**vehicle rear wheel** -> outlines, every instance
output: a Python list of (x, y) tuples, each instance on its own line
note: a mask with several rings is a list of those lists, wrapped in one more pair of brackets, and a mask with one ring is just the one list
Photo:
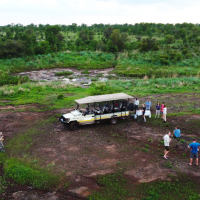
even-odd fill
[(118, 118), (111, 118), (110, 120), (110, 124), (114, 125), (117, 124), (118, 120)]
[(70, 130), (75, 131), (78, 127), (78, 123), (76, 122), (72, 122), (70, 125)]

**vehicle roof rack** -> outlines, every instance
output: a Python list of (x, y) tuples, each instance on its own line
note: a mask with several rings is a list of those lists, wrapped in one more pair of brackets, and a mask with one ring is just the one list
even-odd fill
[(135, 98), (131, 96), (124, 93), (116, 93), (114, 94), (98, 95), (94, 96), (90, 96), (80, 99), (76, 100), (75, 99), (76, 103), (81, 104), (93, 103), (102, 102), (108, 101), (119, 100), (133, 98)]

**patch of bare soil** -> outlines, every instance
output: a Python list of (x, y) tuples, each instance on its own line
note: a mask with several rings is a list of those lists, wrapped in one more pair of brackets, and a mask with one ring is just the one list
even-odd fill
[(25, 105), (13, 106), (9, 105), (7, 106), (0, 106), (0, 109), (1, 111), (6, 110), (28, 110), (33, 109), (37, 106), (33, 104), (29, 104), (31, 105)]

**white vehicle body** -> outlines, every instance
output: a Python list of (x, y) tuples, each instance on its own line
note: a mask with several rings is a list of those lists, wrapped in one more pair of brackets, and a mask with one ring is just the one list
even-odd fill
[(116, 110), (114, 108), (109, 110), (109, 112), (105, 113), (104, 110), (99, 110), (99, 113), (95, 113), (94, 108), (94, 110), (87, 113), (86, 114), (79, 110), (78, 109), (79, 105), (86, 104), (87, 104), (89, 108), (89, 104), (93, 104), (101, 102), (113, 102), (114, 105), (114, 101), (123, 101), (124, 103), (125, 99), (127, 99), (134, 98), (124, 93), (119, 93), (115, 94), (102, 95), (94, 96), (90, 96), (82, 99), (76, 100), (78, 107), (71, 112), (66, 114), (63, 114), (60, 119), (61, 122), (67, 125), (69, 125), (71, 130), (76, 130), (77, 126), (83, 124), (90, 124), (97, 123), (102, 120), (106, 119), (110, 119), (110, 123), (112, 124), (116, 124), (118, 120), (119, 117), (124, 117), (122, 118), (129, 116), (129, 111), (127, 107), (123, 109), (121, 105), (123, 104), (121, 102), (119, 106), (118, 106)]
[[(91, 114), (85, 115), (81, 112), (77, 110), (75, 110), (71, 112), (72, 113), (61, 115), (66, 119), (67, 119), (65, 123), (76, 122), (78, 122), (80, 124), (85, 124), (94, 123), (100, 120), (113, 118), (114, 117), (124, 117), (129, 116), (129, 111), (125, 111), (110, 113), (95, 115), (96, 114)], [(64, 122), (62, 118), (61, 117), (61, 122)]]

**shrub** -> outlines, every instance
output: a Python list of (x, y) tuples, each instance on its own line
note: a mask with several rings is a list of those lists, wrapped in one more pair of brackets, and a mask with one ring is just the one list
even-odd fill
[(95, 88), (94, 86), (90, 93), (92, 95), (99, 95), (108, 94), (117, 93), (118, 91), (118, 90), (112, 87), (107, 84), (101, 83), (99, 83), (95, 85)]
[(64, 97), (64, 95), (63, 94), (59, 94), (57, 97), (57, 99), (63, 99)]

